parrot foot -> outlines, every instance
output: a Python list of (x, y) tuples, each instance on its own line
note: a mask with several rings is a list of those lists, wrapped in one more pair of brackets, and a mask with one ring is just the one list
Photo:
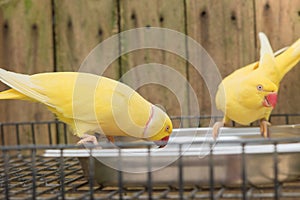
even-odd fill
[(106, 136), (106, 137), (113, 145), (115, 143), (115, 139), (114, 136)]
[(212, 130), (212, 134), (215, 141), (216, 140), (218, 136), (220, 128), (223, 127), (224, 127), (225, 123), (223, 122), (216, 122), (213, 126)]
[(260, 122), (260, 129), (261, 135), (265, 138), (269, 138), (270, 136), (270, 132), (268, 127), (272, 124), (265, 119), (261, 119)]
[(98, 141), (96, 137), (92, 135), (86, 134), (84, 134), (81, 139), (77, 144), (79, 145), (84, 144), (91, 143), (95, 145), (98, 145)]

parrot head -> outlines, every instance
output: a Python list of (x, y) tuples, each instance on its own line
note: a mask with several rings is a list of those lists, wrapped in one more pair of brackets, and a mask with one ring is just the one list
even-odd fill
[(256, 87), (257, 92), (257, 96), (261, 99), (261, 105), (265, 107), (273, 108), (276, 106), (277, 100), (277, 91), (278, 89), (276, 85), (268, 79), (264, 78), (261, 78), (257, 84)]
[(243, 103), (244, 106), (251, 109), (256, 109), (264, 107), (272, 109), (276, 106), (277, 100), (277, 95), (278, 87), (272, 81), (265, 77), (256, 75), (255, 77), (249, 76), (248, 78), (244, 79), (239, 88), (240, 88), (240, 93), (239, 98)]
[(169, 137), (172, 132), (172, 124), (170, 119), (167, 120), (170, 122), (166, 122), (162, 129), (161, 130), (157, 135), (162, 139), (159, 139), (151, 138), (158, 147), (159, 145), (159, 148), (162, 148), (167, 145), (168, 141), (169, 141)]
[(153, 105), (153, 115), (151, 120), (148, 125), (147, 129), (147, 133), (145, 133), (149, 136), (145, 139), (152, 141), (161, 148), (165, 146), (166, 146), (167, 143), (169, 139), (169, 137), (172, 132), (173, 126), (171, 121), (168, 115), (158, 107)]

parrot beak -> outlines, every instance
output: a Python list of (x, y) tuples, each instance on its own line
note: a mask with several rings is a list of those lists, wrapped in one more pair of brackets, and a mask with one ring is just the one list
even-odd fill
[(162, 148), (166, 146), (168, 142), (169, 138), (169, 136), (167, 136), (161, 139), (162, 140), (154, 141), (154, 143), (158, 146), (160, 147), (158, 148)]
[(277, 93), (273, 93), (275, 92), (271, 93), (266, 96), (265, 97), (263, 102), (263, 106), (268, 107), (273, 107), (273, 109), (276, 105), (277, 101)]

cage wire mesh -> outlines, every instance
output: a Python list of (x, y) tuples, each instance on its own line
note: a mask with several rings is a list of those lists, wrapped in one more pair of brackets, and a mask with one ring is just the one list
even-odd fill
[[(172, 165), (174, 171), (173, 182), (157, 185), (155, 172), (150, 171), (146, 172), (142, 183), (134, 184), (126, 184), (129, 182), (133, 183), (138, 181), (128, 179), (128, 173), (121, 170), (114, 172), (114, 184), (98, 184), (97, 179), (97, 160), (93, 157), (94, 146), (84, 148), (88, 153), (84, 165), (80, 158), (75, 156), (71, 157), (65, 156), (65, 151), (74, 149), (79, 151), (83, 147), (68, 144), (68, 131), (66, 125), (57, 121), (49, 122), (0, 123), (1, 150), (0, 165), (0, 199), (233, 199), (300, 199), (300, 178), (296, 172), (300, 169), (299, 162), (284, 164), (287, 168), (291, 167), (295, 170), (290, 174), (280, 174), (282, 163), (286, 156), (290, 159), (297, 160), (299, 152), (286, 150), (282, 152), (279, 145), (298, 145), (300, 141), (300, 129), (296, 129), (295, 137), (268, 139), (252, 139), (236, 141), (221, 141), (229, 147), (234, 144), (239, 146), (241, 150), (238, 155), (241, 163), (231, 170), (237, 172), (229, 175), (238, 177), (239, 181), (235, 184), (224, 184), (217, 181), (220, 175), (220, 166), (229, 164), (216, 159), (218, 155), (214, 148), (210, 150), (202, 163), (207, 170), (200, 172), (208, 178), (203, 182), (192, 182), (186, 181), (188, 176), (199, 176), (189, 169), (192, 160), (187, 160), (184, 156), (180, 156)], [(267, 182), (262, 184), (256, 184), (250, 178), (251, 172), (259, 169), (251, 169), (251, 155), (247, 154), (247, 147), (255, 144), (268, 144), (272, 147), (266, 160), (260, 160), (260, 162), (268, 162), (270, 176)], [(289, 124), (299, 120), (300, 114), (284, 115), (272, 115), (271, 120), (279, 120), (281, 124)], [(40, 131), (44, 131), (44, 136), (48, 137), (47, 144), (39, 144), (36, 136)], [(201, 117), (186, 117), (187, 120), (195, 119), (200, 121), (200, 125), (212, 116), (203, 116)], [(50, 150), (57, 152), (56, 156), (45, 156), (45, 151)], [(150, 145), (148, 150), (148, 160), (151, 166)], [(173, 120), (183, 120), (185, 119), (173, 117)], [(176, 150), (181, 151), (181, 146)], [(122, 158), (121, 154), (116, 158)], [(176, 146), (185, 145), (181, 143)], [(181, 155), (182, 151), (177, 153)], [(13, 139), (16, 141), (8, 141)]]

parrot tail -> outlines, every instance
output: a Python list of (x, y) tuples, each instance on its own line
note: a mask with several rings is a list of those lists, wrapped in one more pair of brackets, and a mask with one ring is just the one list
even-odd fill
[(14, 99), (25, 100), (29, 100), (31, 99), (27, 97), (17, 91), (13, 89), (8, 89), (10, 90), (7, 90), (0, 92), (0, 100), (9, 99)]
[(37, 101), (50, 106), (52, 106), (47, 103), (48, 97), (40, 93), (39, 91), (43, 90), (37, 85), (33, 83), (30, 76), (28, 75), (20, 74), (12, 72), (10, 72), (0, 68), (0, 80), (7, 85), (12, 88), (12, 89), (4, 91), (0, 93), (0, 99), (15, 99), (30, 100)]
[(280, 81), (284, 76), (285, 74), (289, 72), (292, 68), (296, 66), (296, 65), (300, 60), (300, 39), (299, 39), (294, 43), (285, 51), (279, 55), (275, 58), (280, 75)]

